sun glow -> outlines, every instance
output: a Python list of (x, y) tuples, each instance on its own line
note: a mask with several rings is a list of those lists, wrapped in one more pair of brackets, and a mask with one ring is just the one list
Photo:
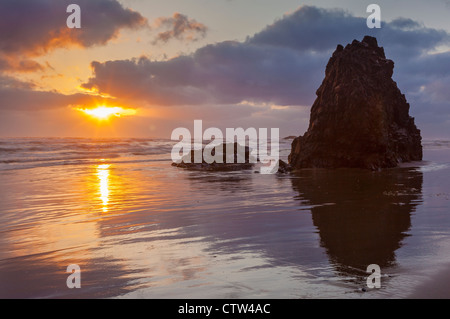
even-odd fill
[(117, 106), (113, 107), (103, 106), (99, 106), (97, 107), (92, 109), (88, 109), (78, 108), (78, 110), (99, 120), (106, 120), (113, 116), (117, 117), (134, 115), (136, 114), (136, 110), (135, 109), (119, 107)]

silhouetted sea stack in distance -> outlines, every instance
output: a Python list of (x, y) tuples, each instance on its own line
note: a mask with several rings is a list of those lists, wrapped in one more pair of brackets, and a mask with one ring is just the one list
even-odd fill
[(289, 162), (293, 169), (319, 167), (328, 168), (351, 167), (373, 169), (395, 167), (401, 162), (417, 161), (422, 159), (422, 150), (420, 130), (416, 126), (413, 118), (409, 116), (409, 105), (392, 78), (394, 62), (385, 57), (384, 49), (379, 47), (375, 37), (365, 36), (362, 42), (355, 40), (345, 47), (338, 45), (326, 67), (325, 78), (316, 93), (317, 97), (311, 109), (309, 128), (305, 134), (293, 140), (289, 157)]

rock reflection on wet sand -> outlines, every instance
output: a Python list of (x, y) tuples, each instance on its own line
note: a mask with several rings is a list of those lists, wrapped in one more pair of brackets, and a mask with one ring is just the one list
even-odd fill
[(416, 206), (421, 203), (423, 177), (421, 172), (408, 168), (403, 169), (392, 169), (379, 172), (373, 172), (365, 170), (350, 169), (328, 170), (323, 169), (313, 170), (303, 170), (297, 173), (297, 179), (292, 179), (293, 188), (299, 192), (299, 198), (302, 203), (312, 205), (311, 212), (313, 222), (319, 233), (321, 246), (325, 248), (331, 262), (339, 273), (343, 275), (360, 275), (367, 276), (365, 272), (368, 265), (376, 264), (383, 268), (395, 265), (395, 251), (401, 247), (403, 238), (408, 235), (411, 225), (410, 217)]

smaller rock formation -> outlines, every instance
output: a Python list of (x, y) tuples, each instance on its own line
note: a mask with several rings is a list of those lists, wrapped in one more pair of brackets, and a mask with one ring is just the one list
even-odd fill
[[(250, 148), (247, 146), (243, 146), (236, 142), (234, 144), (234, 151), (231, 155), (232, 159), (231, 163), (226, 163), (231, 161), (229, 159), (227, 162), (227, 155), (226, 150), (228, 143), (224, 143), (215, 147), (215, 148), (211, 150), (211, 155), (215, 155), (216, 150), (221, 150), (223, 161), (223, 163), (207, 163), (203, 157), (204, 147), (202, 150), (202, 163), (195, 163), (195, 151), (191, 150), (189, 154), (185, 155), (182, 159), (180, 163), (172, 163), (172, 166), (193, 170), (216, 171), (233, 171), (240, 170), (251, 169), (256, 161), (256, 159), (252, 158), (250, 152)], [(245, 158), (240, 158), (241, 154), (245, 154)]]
[(288, 173), (292, 171), (292, 166), (282, 160), (279, 160), (278, 163), (278, 169), (277, 173)]
[(403, 162), (422, 160), (421, 135), (409, 113), (410, 106), (392, 78), (394, 62), (385, 57), (384, 49), (378, 46), (376, 38), (367, 36), (360, 42), (356, 40), (344, 47), (339, 44), (326, 66), (325, 78), (316, 93), (317, 97), (311, 109), (309, 128), (305, 134), (293, 140), (289, 157), (289, 162), (293, 169), (319, 167), (328, 168), (349, 167), (374, 169), (394, 167)]

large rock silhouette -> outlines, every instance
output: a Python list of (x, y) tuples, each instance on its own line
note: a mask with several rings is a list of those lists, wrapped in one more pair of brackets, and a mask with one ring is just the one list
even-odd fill
[(422, 150), (420, 130), (416, 126), (413, 118), (409, 116), (409, 105), (392, 78), (394, 62), (385, 57), (384, 49), (378, 46), (376, 38), (367, 36), (360, 42), (356, 40), (344, 47), (339, 45), (327, 64), (324, 81), (316, 92), (317, 97), (311, 109), (309, 128), (305, 134), (293, 140), (289, 157), (289, 162), (293, 168), (303, 168), (322, 167), (326, 168), (353, 167), (373, 169), (395, 167), (401, 162), (422, 160)]

